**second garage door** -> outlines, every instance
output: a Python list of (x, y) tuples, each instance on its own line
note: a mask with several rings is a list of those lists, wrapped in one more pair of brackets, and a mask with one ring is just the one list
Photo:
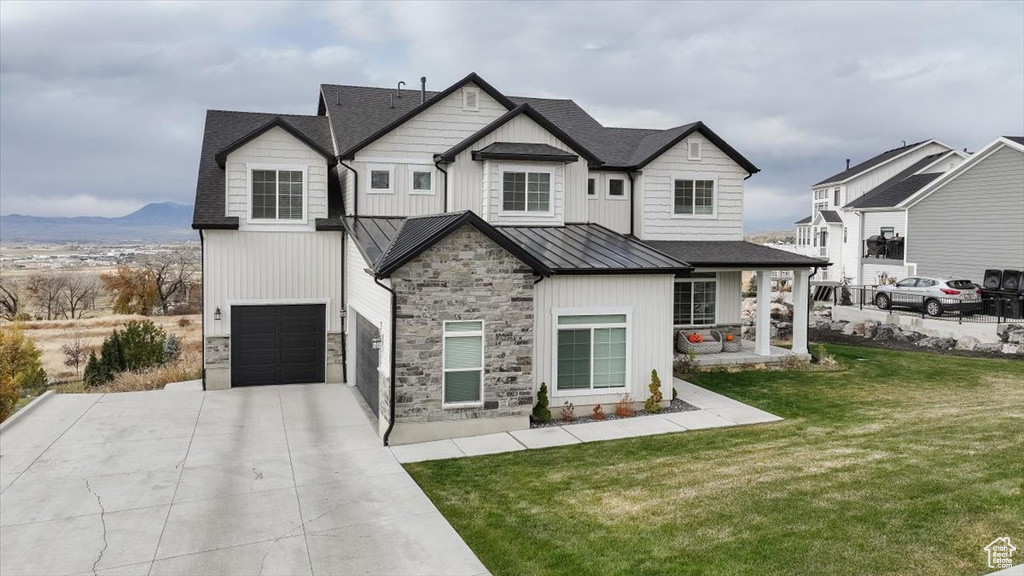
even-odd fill
[(325, 304), (309, 305), (279, 305), (231, 306), (231, 374), (232, 386), (243, 386), (306, 383), (320, 383), (325, 381)]

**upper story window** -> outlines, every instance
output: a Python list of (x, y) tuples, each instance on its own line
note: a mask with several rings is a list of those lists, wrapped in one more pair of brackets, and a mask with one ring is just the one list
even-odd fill
[(715, 180), (700, 180), (680, 179), (674, 181), (674, 215), (715, 215)]
[(699, 140), (689, 140), (687, 145), (688, 157), (689, 160), (700, 160), (702, 155), (702, 142)]
[(551, 188), (552, 174), (547, 172), (507, 171), (503, 173), (502, 188), (502, 210), (508, 212), (551, 212)]
[(612, 178), (608, 180), (607, 198), (612, 199), (626, 199), (625, 186), (625, 180), (620, 178)]
[(394, 170), (392, 166), (376, 165), (368, 165), (369, 181), (369, 193), (393, 193)]
[(435, 190), (434, 185), (434, 169), (422, 166), (411, 166), (409, 170), (410, 188), (410, 194), (434, 194)]
[(814, 191), (814, 200), (827, 200), (828, 196), (828, 192), (827, 189), (820, 189)]
[(596, 196), (596, 178), (588, 178), (587, 191), (587, 196), (592, 197)]
[(260, 168), (251, 170), (251, 220), (304, 220), (304, 170)]
[(837, 186), (834, 190), (834, 198), (833, 205), (838, 208), (841, 204), (841, 188)]
[(814, 204), (814, 214), (816, 215), (822, 211), (828, 209), (828, 200), (820, 201)]
[(466, 87), (462, 89), (463, 105), (463, 111), (480, 111), (479, 100), (479, 89), (475, 88)]

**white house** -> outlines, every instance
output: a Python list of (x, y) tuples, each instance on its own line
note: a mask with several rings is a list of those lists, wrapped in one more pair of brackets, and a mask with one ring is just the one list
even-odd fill
[[(810, 273), (827, 262), (743, 242), (743, 182), (759, 170), (701, 121), (659, 131), (604, 127), (573, 101), (507, 96), (473, 73), (441, 91), (408, 90), (323, 84), (316, 116), (209, 111), (201, 155), (193, 227), (201, 231), (204, 273), (204, 384), (209, 389), (268, 384), (346, 382), (359, 388), (385, 442), (400, 443), (525, 428), (540, 385), (549, 386), (552, 406), (614, 404), (627, 394), (640, 403), (647, 397), (652, 369), (662, 376), (666, 403), (671, 396), (674, 330), (685, 327), (739, 324), (742, 270), (791, 271), (797, 291), (806, 291)], [(762, 277), (756, 351), (768, 356), (768, 272)], [(796, 323), (793, 351), (807, 352), (806, 325)], [(806, 315), (806, 300), (797, 298), (796, 315)]]

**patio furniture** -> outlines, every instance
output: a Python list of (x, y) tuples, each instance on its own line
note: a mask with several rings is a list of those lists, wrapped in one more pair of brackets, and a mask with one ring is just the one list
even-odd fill
[[(696, 354), (712, 354), (721, 352), (723, 348), (722, 343), (723, 338), (721, 333), (716, 330), (681, 330), (677, 332), (676, 344), (678, 351), (686, 353), (691, 350)], [(702, 341), (697, 343), (688, 341), (688, 335), (696, 333), (701, 335)]]
[[(742, 326), (738, 324), (730, 324), (726, 325), (721, 325), (716, 329), (722, 333), (722, 340), (723, 352), (735, 353), (742, 351), (741, 333), (742, 335)], [(727, 339), (730, 335), (734, 338), (730, 341)]]

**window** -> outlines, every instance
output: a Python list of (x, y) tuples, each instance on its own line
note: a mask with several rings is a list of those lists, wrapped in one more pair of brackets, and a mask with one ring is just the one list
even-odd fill
[(255, 220), (304, 220), (303, 195), (304, 170), (252, 169), (251, 174), (251, 218)]
[(371, 165), (369, 168), (369, 193), (391, 193), (393, 190), (392, 186), (393, 182), (393, 167), (387, 166), (377, 166)]
[(592, 197), (596, 195), (596, 182), (595, 178), (589, 178), (587, 188), (587, 195)]
[(841, 188), (837, 187), (834, 190), (834, 200), (833, 204), (835, 207), (839, 207), (841, 203)]
[(466, 111), (479, 111), (479, 89), (466, 87), (462, 89), (463, 101), (463, 109)]
[(673, 317), (674, 325), (679, 326), (711, 325), (716, 323), (716, 306), (717, 282), (715, 273), (694, 273), (689, 278), (677, 279), (675, 284)]
[(410, 168), (410, 194), (434, 194), (434, 170), (424, 167), (414, 166)]
[(674, 214), (697, 215), (714, 215), (715, 180), (675, 180)]
[(607, 389), (625, 388), (627, 368), (627, 314), (622, 314), (558, 315), (556, 324), (557, 338), (556, 362), (557, 368), (556, 391), (599, 391)]
[(483, 396), (483, 364), (484, 344), (483, 339), (484, 321), (445, 321), (443, 327), (443, 405), (456, 407), (481, 404)]
[(887, 239), (891, 239), (895, 236), (894, 227), (880, 227), (880, 234), (883, 238)]
[(847, 243), (848, 241), (848, 231), (847, 227), (843, 227), (843, 243)]
[(702, 142), (699, 140), (692, 140), (688, 142), (688, 159), (693, 160), (700, 160), (702, 151)]
[(608, 180), (608, 186), (607, 197), (614, 199), (626, 199), (625, 188), (625, 183), (624, 179), (618, 178), (613, 178)]
[(502, 207), (504, 211), (535, 212), (549, 212), (551, 201), (551, 174), (543, 172), (503, 172), (503, 198)]
[(828, 209), (828, 201), (827, 200), (823, 201), (814, 203), (814, 214), (817, 215), (822, 211)]

